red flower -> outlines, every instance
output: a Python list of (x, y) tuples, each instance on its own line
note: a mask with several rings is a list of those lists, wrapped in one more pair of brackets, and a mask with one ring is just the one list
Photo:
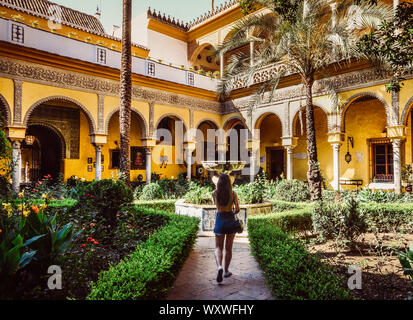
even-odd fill
[(93, 243), (96, 245), (98, 245), (100, 243), (95, 240)]
[(82, 248), (86, 246), (87, 245), (83, 244), (79, 247)]

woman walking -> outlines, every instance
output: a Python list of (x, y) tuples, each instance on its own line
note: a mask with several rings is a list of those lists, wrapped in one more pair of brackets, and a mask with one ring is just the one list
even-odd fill
[[(241, 231), (242, 227), (237, 219), (235, 219), (235, 216), (240, 210), (238, 199), (236, 194), (232, 189), (231, 180), (227, 174), (221, 174), (218, 181), (216, 190), (213, 193), (214, 202), (217, 207), (216, 221), (214, 230), (216, 243), (215, 256), (218, 269), (216, 280), (218, 283), (222, 282), (223, 277), (229, 277), (233, 274), (229, 271), (229, 267), (232, 257), (232, 250), (234, 238), (236, 233)], [(225, 254), (223, 254), (224, 241), (225, 243)], [(224, 258), (224, 269), (222, 266), (223, 256)]]

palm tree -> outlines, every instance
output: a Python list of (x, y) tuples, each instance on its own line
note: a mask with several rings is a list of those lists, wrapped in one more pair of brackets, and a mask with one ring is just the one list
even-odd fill
[(123, 11), (122, 34), (122, 50), (120, 82), (120, 110), (119, 114), (120, 120), (120, 167), (121, 177), (128, 185), (130, 182), (130, 158), (129, 154), (130, 144), (131, 106), (131, 101), (132, 83), (131, 76), (132, 72), (131, 67), (132, 67), (131, 44), (131, 22), (132, 0), (123, 0)]
[[(287, 1), (294, 10), (279, 10), (279, 0), (253, 0), (249, 2), (263, 8), (265, 13), (252, 14), (244, 18), (231, 30), (229, 39), (217, 49), (218, 54), (225, 54), (254, 42), (254, 58), (251, 64), (249, 52), (241, 52), (230, 56), (221, 90), (224, 96), (228, 95), (232, 89), (232, 82), (241, 76), (246, 77), (246, 84), (252, 83), (253, 75), (259, 69), (277, 63), (283, 64), (286, 68), (261, 85), (252, 97), (250, 112), (264, 98), (266, 91), (270, 102), (281, 78), (288, 72), (299, 75), (305, 94), (305, 107), (307, 142), (308, 166), (307, 178), (309, 183), (312, 200), (321, 199), (321, 187), (322, 179), (318, 162), (314, 117), (314, 109), (312, 92), (314, 81), (321, 76), (325, 77), (324, 83), (334, 101), (338, 106), (338, 99), (333, 86), (327, 76), (326, 67), (339, 62), (349, 62), (358, 55), (356, 49), (356, 41), (361, 35), (360, 31), (378, 26), (382, 20), (391, 18), (391, 7), (381, 5), (373, 6), (363, 1), (357, 5), (348, 0), (337, 0), (334, 7), (330, 6), (333, 1), (319, 0), (309, 0), (303, 1), (291, 0)], [(285, 11), (289, 14), (282, 14)]]

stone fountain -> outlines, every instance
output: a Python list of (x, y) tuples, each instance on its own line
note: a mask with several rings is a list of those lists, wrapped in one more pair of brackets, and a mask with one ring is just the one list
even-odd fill
[[(200, 225), (200, 230), (207, 232), (213, 231), (215, 225), (216, 213), (216, 205), (201, 205), (186, 203), (183, 198), (175, 203), (175, 213), (177, 214), (195, 217), (199, 218), (201, 220)], [(207, 171), (214, 172), (214, 176), (212, 177), (212, 181), (216, 186), (220, 174), (225, 173), (229, 175), (232, 183), (233, 183), (235, 179), (231, 174), (232, 172), (242, 170), (245, 165), (245, 161), (205, 161), (201, 163)], [(266, 203), (254, 204), (244, 204), (240, 205), (240, 211), (238, 214), (238, 218), (244, 221), (244, 225), (247, 226), (247, 217), (252, 215), (265, 214), (271, 212), (273, 204), (265, 202)]]

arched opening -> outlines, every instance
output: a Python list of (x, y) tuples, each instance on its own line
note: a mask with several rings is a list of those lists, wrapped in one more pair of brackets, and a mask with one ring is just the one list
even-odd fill
[(220, 62), (218, 58), (216, 60), (215, 49), (212, 45), (207, 43), (200, 46), (195, 50), (190, 59), (191, 64), (196, 71), (201, 70), (208, 72), (212, 72), (219, 71), (220, 67)]
[(35, 137), (31, 145), (28, 140), (29, 139), (23, 141), (21, 148), (22, 158), (22, 181), (26, 183), (35, 182), (41, 180), (44, 176), (49, 175), (56, 181), (63, 172), (63, 157), (62, 150), (64, 150), (65, 143), (63, 138), (56, 128), (50, 126), (38, 125), (30, 125), (26, 131), (26, 135)]
[(187, 169), (185, 168), (184, 149), (184, 139), (186, 131), (186, 128), (183, 120), (177, 116), (173, 115), (167, 115), (159, 120), (156, 126), (155, 139), (156, 137), (156, 145), (152, 153), (152, 168), (153, 172), (158, 174), (162, 177), (174, 179), (176, 178), (176, 172), (183, 172)]
[(413, 96), (408, 102), (406, 105), (401, 118), (402, 124), (406, 126), (406, 133), (405, 152), (406, 152), (405, 156), (405, 160), (406, 164), (408, 164), (412, 165), (413, 163), (413, 120), (412, 122), (413, 116)]
[(260, 129), (260, 157), (259, 162), (261, 166), (266, 172), (269, 179), (276, 180), (284, 176), (286, 171), (286, 154), (281, 140), (282, 134), (282, 124), (280, 119), (276, 114), (270, 113), (266, 113), (259, 118), (256, 124), (256, 129)]
[(227, 143), (228, 147), (227, 156), (227, 160), (236, 161), (247, 161), (248, 156), (247, 143), (248, 139), (250, 135), (248, 130), (243, 122), (239, 119), (234, 119), (229, 122), (226, 125)]
[(7, 102), (4, 97), (0, 94), (0, 129), (4, 129), (10, 122), (11, 113), (8, 105)]
[(69, 176), (80, 174), (75, 166), (70, 165), (72, 160), (81, 160), (82, 156), (87, 158), (87, 152), (92, 148), (89, 139), (86, 145), (83, 138), (94, 132), (95, 126), (90, 114), (81, 104), (70, 98), (56, 96), (43, 99), (34, 104), (27, 112), (23, 122), (28, 128), (27, 135), (32, 135), (38, 143), (34, 143), (32, 150), (27, 152), (27, 157), (30, 161), (22, 161), (22, 172), (24, 177), (26, 172), (31, 170), (30, 180), (35, 181), (47, 174), (56, 178), (61, 173), (65, 179)]
[[(329, 181), (333, 181), (333, 174), (332, 149), (330, 144), (328, 141), (328, 122), (327, 115), (322, 108), (314, 106), (314, 120), (316, 136), (318, 162), (320, 163), (320, 167), (323, 177)], [(300, 114), (299, 111), (295, 116), (293, 122), (293, 136), (298, 137), (297, 145), (293, 150), (293, 157), (294, 161), (293, 172), (294, 178), (306, 181), (307, 179), (308, 164), (307, 143), (306, 116), (305, 107)], [(326, 183), (323, 187), (327, 187)]]
[[(379, 99), (369, 95), (362, 95), (351, 102), (345, 109), (342, 117), (343, 125), (346, 134), (345, 139), (340, 156), (342, 162), (341, 169), (341, 175), (344, 179), (361, 180), (363, 185), (371, 182), (388, 183), (393, 182), (393, 153), (391, 140), (387, 136), (387, 120), (385, 107)], [(350, 155), (345, 157), (346, 153)]]
[[(129, 136), (130, 147), (131, 179), (136, 179), (141, 173), (143, 176), (143, 172), (146, 168), (145, 148), (141, 146), (143, 145), (141, 140), (144, 136), (144, 121), (138, 113), (132, 110), (131, 115), (130, 138)], [(120, 134), (119, 115), (119, 111), (115, 111), (109, 116), (107, 124), (107, 130), (108, 134), (107, 143), (102, 149), (103, 159), (108, 158), (108, 169), (112, 173), (120, 168)]]

